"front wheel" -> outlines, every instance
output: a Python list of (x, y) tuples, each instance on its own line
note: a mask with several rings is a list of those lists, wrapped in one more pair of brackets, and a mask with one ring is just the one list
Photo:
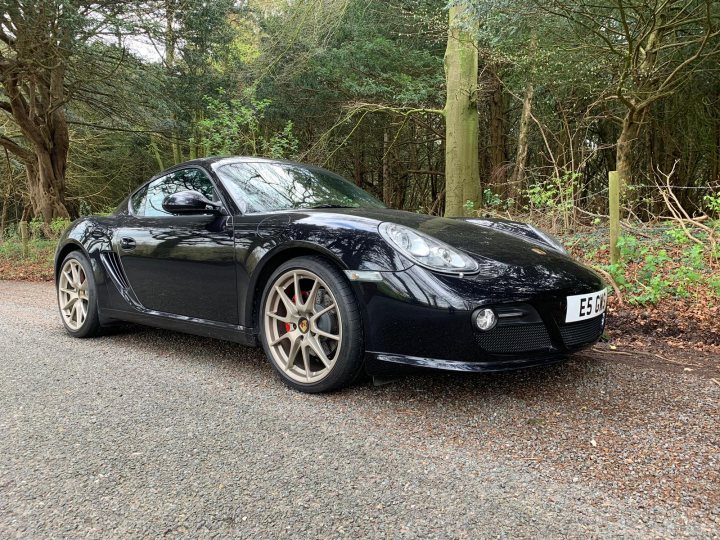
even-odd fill
[(273, 366), (284, 382), (294, 389), (304, 392), (315, 393), (339, 389), (351, 384), (362, 370), (364, 349), (360, 315), (353, 292), (342, 273), (320, 257), (301, 257), (287, 262), (280, 266), (269, 279), (261, 301), (260, 334), (263, 347)]

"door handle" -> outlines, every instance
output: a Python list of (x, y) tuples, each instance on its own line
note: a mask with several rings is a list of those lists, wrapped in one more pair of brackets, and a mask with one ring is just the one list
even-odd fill
[(132, 238), (129, 238), (125, 237), (120, 239), (120, 245), (121, 249), (126, 250), (131, 250), (135, 249), (136, 245), (136, 241)]

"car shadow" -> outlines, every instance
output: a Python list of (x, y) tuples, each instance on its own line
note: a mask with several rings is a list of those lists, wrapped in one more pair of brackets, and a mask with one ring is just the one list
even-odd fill
[[(567, 400), (568, 390), (582, 386), (604, 384), (608, 377), (608, 362), (592, 354), (578, 353), (568, 357), (559, 363), (511, 371), (483, 373), (451, 372), (413, 368), (390, 378), (375, 379), (366, 375), (348, 389), (324, 395), (326, 399), (341, 399), (361, 397), (380, 399), (388, 403), (406, 404), (411, 399), (415, 405), (425, 403), (431, 406), (444, 406), (468, 400), (510, 398), (531, 402), (539, 400)], [(261, 348), (253, 348), (225, 341), (136, 325), (122, 325), (106, 329), (105, 337), (134, 348), (141, 347), (164, 356), (177, 356), (190, 361), (221, 365), (236, 377), (251, 376), (267, 377), (269, 383), (281, 385)]]

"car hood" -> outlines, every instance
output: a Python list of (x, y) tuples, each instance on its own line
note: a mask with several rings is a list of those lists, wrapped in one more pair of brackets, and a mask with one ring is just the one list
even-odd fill
[(497, 222), (485, 220), (454, 219), (389, 209), (325, 209), (312, 211), (315, 219), (331, 219), (330, 215), (341, 215), (363, 225), (373, 227), (382, 222), (392, 222), (420, 231), (474, 256), (482, 264), (485, 259), (513, 266), (531, 266), (537, 264), (546, 264), (553, 261), (569, 261), (569, 257), (557, 251), (553, 247), (546, 244), (539, 238), (533, 238), (523, 226), (519, 225), (514, 229), (510, 222), (498, 222), (504, 227), (497, 227)]

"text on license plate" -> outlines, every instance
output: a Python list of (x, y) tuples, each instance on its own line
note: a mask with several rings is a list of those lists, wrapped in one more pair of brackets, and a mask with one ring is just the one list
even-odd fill
[(593, 318), (605, 312), (607, 303), (607, 290), (604, 290), (592, 293), (572, 296), (567, 296), (567, 306), (565, 322), (568, 323)]

